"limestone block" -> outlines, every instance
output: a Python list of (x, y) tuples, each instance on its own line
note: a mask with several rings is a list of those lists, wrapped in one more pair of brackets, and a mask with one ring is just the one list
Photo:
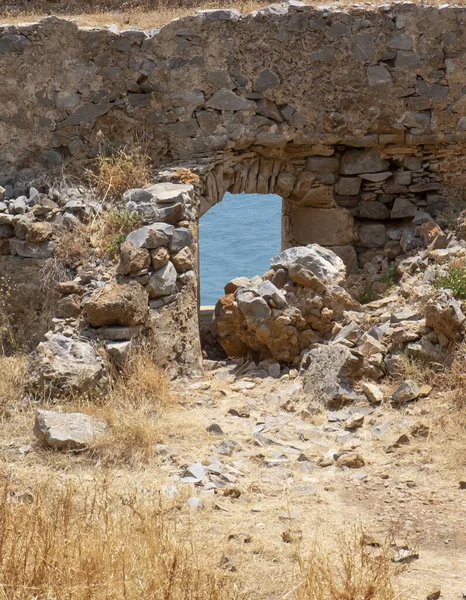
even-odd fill
[(32, 394), (46, 392), (47, 395), (56, 396), (76, 392), (81, 394), (92, 393), (100, 393), (105, 390), (108, 384), (108, 373), (102, 358), (89, 342), (73, 339), (60, 334), (53, 334), (38, 345), (36, 350), (29, 356), (26, 381), (26, 387)]
[(53, 242), (49, 241), (39, 244), (31, 244), (23, 240), (13, 238), (9, 240), (11, 255), (18, 255), (24, 258), (30, 258), (43, 259), (50, 258), (53, 254), (54, 246)]
[(158, 270), (167, 264), (170, 258), (170, 255), (166, 247), (162, 246), (156, 249), (150, 250), (150, 255), (152, 263), (152, 267), (154, 270)]
[(251, 109), (255, 108), (255, 103), (229, 90), (221, 90), (214, 93), (206, 105), (209, 108), (225, 111), (235, 111)]
[(135, 246), (129, 241), (125, 241), (121, 246), (120, 251), (120, 261), (117, 270), (117, 274), (124, 275), (135, 273), (143, 269), (147, 269), (150, 265), (150, 255), (148, 250), (144, 248), (139, 248)]
[(309, 171), (317, 173), (337, 173), (339, 168), (339, 159), (335, 157), (314, 156), (307, 159), (306, 167)]
[(358, 227), (358, 232), (359, 244), (365, 247), (374, 248), (383, 247), (387, 240), (386, 230), (385, 226), (381, 223), (371, 223), (367, 224), (363, 224)]
[(301, 244), (307, 244), (314, 243), (326, 246), (345, 245), (354, 242), (354, 220), (351, 214), (343, 208), (332, 208), (328, 209), (296, 206), (293, 206), (291, 210), (290, 223), (290, 229), (291, 237), (297, 242)]
[(375, 173), (387, 170), (390, 166), (388, 161), (381, 159), (379, 151), (374, 148), (369, 148), (365, 149), (351, 149), (346, 151), (343, 155), (341, 160), (340, 171), (342, 175), (356, 175), (364, 173)]
[(103, 435), (109, 425), (105, 420), (96, 418), (82, 413), (61, 413), (56, 411), (38, 410), (36, 416), (33, 433), (36, 437), (50, 447), (60, 450), (75, 450), (84, 448), (90, 444), (96, 437)]
[(145, 226), (132, 232), (127, 236), (126, 241), (137, 248), (155, 249), (161, 246), (167, 246), (174, 231), (174, 226), (162, 222), (160, 223), (154, 223), (149, 226)]
[(361, 188), (362, 180), (358, 177), (341, 177), (336, 184), (336, 193), (343, 196), (354, 196), (359, 194)]
[(193, 241), (193, 237), (190, 228), (175, 228), (169, 242), (169, 248), (170, 252), (175, 253), (179, 252), (184, 247), (192, 245)]
[(150, 277), (149, 282), (146, 287), (150, 298), (156, 298), (173, 294), (176, 290), (176, 285), (177, 273), (174, 265), (169, 261), (165, 266), (153, 273)]
[(127, 284), (121, 285), (110, 285), (95, 291), (83, 304), (87, 319), (91, 326), (96, 327), (101, 327), (107, 325), (135, 326), (141, 324), (146, 320), (148, 308), (148, 295), (145, 289), (137, 282), (132, 281)]

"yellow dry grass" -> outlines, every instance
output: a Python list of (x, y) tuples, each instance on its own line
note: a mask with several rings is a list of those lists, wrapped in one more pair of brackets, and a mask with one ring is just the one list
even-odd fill
[(141, 600), (232, 600), (240, 597), (231, 582), (224, 576), (210, 570), (191, 544), (177, 531), (170, 514), (177, 510), (165, 507), (157, 495), (135, 491), (131, 494), (122, 494), (105, 479), (87, 490), (70, 485), (58, 487), (51, 482), (36, 486), (31, 492), (22, 493), (12, 488), (10, 483), (4, 482), (0, 500), (0, 588), (3, 597), (9, 600), (29, 600), (33, 598), (48, 600)]
[(133, 147), (128, 147), (119, 150), (108, 156), (101, 154), (94, 160), (94, 168), (88, 172), (91, 183), (96, 189), (100, 196), (101, 201), (115, 201), (120, 200), (123, 193), (127, 190), (136, 186), (141, 187), (149, 184), (151, 180), (150, 158), (144, 152), (141, 148)]
[(322, 540), (315, 540), (308, 559), (300, 561), (304, 580), (297, 586), (296, 600), (384, 600), (403, 599), (403, 595), (397, 593), (394, 582), (396, 577), (402, 572), (403, 568), (394, 564), (392, 547), (394, 542), (391, 535), (380, 543), (368, 544), (368, 539), (361, 528), (353, 528), (348, 531), (342, 533), (333, 540), (333, 546), (322, 547)]

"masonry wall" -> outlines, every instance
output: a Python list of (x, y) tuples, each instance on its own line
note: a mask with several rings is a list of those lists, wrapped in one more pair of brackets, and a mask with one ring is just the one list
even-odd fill
[[(0, 70), (4, 74), (0, 94), (0, 172), (6, 174), (41, 165), (49, 168), (66, 160), (82, 160), (95, 156), (103, 140), (118, 146), (143, 133), (149, 140), (150, 152), (165, 162), (195, 165), (200, 171), (203, 184), (201, 208), (203, 212), (222, 198), (225, 191), (277, 192), (285, 198), (283, 247), (315, 241), (331, 246), (354, 246), (360, 252), (373, 245), (374, 238), (388, 240), (390, 223), (375, 230), (372, 222), (411, 217), (417, 207), (434, 213), (441, 208), (443, 195), (457, 196), (462, 185), (461, 164), (466, 137), (465, 8), (433, 7), (408, 4), (341, 10), (304, 6), (292, 1), (289, 6), (275, 5), (244, 17), (234, 10), (205, 11), (173, 22), (156, 32), (81, 29), (70, 22), (49, 17), (38, 24), (0, 27)], [(363, 151), (373, 156), (361, 162)]]

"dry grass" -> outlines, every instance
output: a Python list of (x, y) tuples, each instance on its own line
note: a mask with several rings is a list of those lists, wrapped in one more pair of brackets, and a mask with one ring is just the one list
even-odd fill
[(4, 598), (11, 600), (29, 600), (33, 598), (47, 600), (141, 600), (232, 600), (240, 597), (229, 580), (212, 572), (196, 554), (193, 545), (182, 539), (171, 519), (173, 509), (165, 508), (157, 494), (134, 491), (131, 495), (122, 495), (105, 480), (94, 485), (92, 491), (70, 486), (59, 488), (51, 484), (39, 485), (25, 494), (12, 489), (9, 483), (4, 484), (0, 500), (0, 589)]
[(21, 399), (26, 365), (26, 356), (18, 354), (14, 356), (0, 356), (0, 420), (9, 416), (13, 410), (17, 410), (17, 406)]
[(108, 10), (109, 3), (105, 1), (83, 2), (77, 0), (66, 2), (66, 7), (61, 3), (51, 2), (47, 0), (35, 0), (32, 8), (29, 2), (16, 1), (16, 6), (8, 11), (2, 13), (2, 20), (9, 23), (30, 22), (37, 21), (51, 14), (71, 18), (82, 26), (104, 26), (115, 24), (123, 28), (129, 26), (135, 26), (145, 29), (160, 28), (175, 19), (195, 14), (196, 10), (224, 7), (234, 8), (243, 13), (248, 13), (270, 4), (272, 0), (227, 0), (220, 2), (201, 0), (192, 0), (188, 2), (168, 0), (155, 2), (147, 0), (128, 2), (113, 2), (113, 10)]
[(395, 589), (394, 579), (403, 569), (393, 563), (392, 556), (393, 537), (389, 536), (383, 542), (376, 545), (369, 545), (364, 533), (356, 527), (349, 532), (342, 533), (335, 541), (333, 548), (323, 548), (319, 542), (314, 543), (310, 556), (307, 560), (301, 562), (301, 567), (304, 579), (296, 591), (296, 600), (391, 600), (404, 598)]
[(143, 187), (149, 184), (151, 180), (150, 158), (144, 152), (140, 147), (128, 147), (119, 150), (109, 156), (101, 154), (95, 159), (94, 168), (89, 173), (90, 180), (92, 184), (97, 190), (101, 197), (101, 201), (117, 201), (121, 199), (121, 195), (128, 189), (136, 187)]

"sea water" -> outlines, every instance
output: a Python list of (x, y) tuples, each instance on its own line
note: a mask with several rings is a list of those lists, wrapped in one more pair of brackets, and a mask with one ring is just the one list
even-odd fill
[(201, 305), (214, 305), (224, 293), (224, 285), (233, 278), (242, 276), (251, 277), (264, 274), (270, 267), (270, 258), (280, 252), (281, 242), (281, 208), (282, 200), (278, 195), (250, 194), (240, 194), (234, 195), (227, 193), (221, 202), (209, 210), (200, 220), (200, 273)]

